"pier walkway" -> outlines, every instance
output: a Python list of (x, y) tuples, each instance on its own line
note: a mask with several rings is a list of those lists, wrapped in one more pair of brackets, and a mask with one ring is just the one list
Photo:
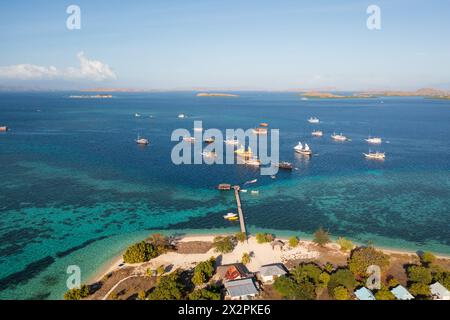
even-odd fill
[(234, 186), (233, 189), (234, 189), (237, 206), (238, 211), (239, 219), (240, 224), (241, 232), (245, 234), (246, 238), (247, 236), (247, 235), (244, 217), (239, 194), (240, 188), (239, 186)]

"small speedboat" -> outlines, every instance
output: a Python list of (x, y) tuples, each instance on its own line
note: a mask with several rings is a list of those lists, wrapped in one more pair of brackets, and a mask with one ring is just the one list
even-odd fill
[(240, 189), (240, 192), (245, 193), (247, 193), (249, 191), (245, 189)]
[(261, 125), (259, 126), (264, 127), (268, 127), (269, 125), (269, 124), (264, 122), (259, 124)]
[(135, 113), (135, 117), (137, 117), (137, 118), (142, 116), (138, 113)]
[(235, 213), (228, 213), (222, 217), (224, 217), (224, 219), (229, 220), (237, 220), (239, 219), (237, 214)]
[(223, 142), (225, 142), (225, 144), (232, 145), (237, 145), (239, 144), (239, 140), (229, 139), (227, 139)]
[(318, 137), (322, 137), (323, 135), (323, 131), (317, 130), (316, 130), (312, 132), (312, 136)]
[(283, 161), (277, 164), (278, 168), (286, 170), (291, 170), (293, 169), (293, 165), (289, 162)]
[(186, 117), (184, 114), (180, 114), (179, 113), (178, 118), (182, 119)]
[(251, 194), (256, 195), (260, 194), (259, 193), (259, 191), (257, 190), (253, 190), (252, 189)]
[(258, 180), (259, 179), (255, 179), (253, 180), (247, 181), (244, 183), (245, 185), (248, 184), (253, 184), (257, 182)]

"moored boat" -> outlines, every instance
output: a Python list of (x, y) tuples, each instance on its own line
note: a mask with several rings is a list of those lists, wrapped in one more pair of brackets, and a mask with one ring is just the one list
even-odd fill
[(261, 125), (259, 126), (264, 127), (268, 127), (269, 125), (269, 124), (264, 122), (259, 124)]
[(193, 143), (196, 141), (195, 137), (194, 137), (186, 136), (188, 137), (184, 137), (183, 140), (183, 141)]
[(9, 130), (7, 126), (0, 126), (0, 132), (5, 132)]
[(256, 158), (252, 158), (250, 159), (245, 161), (244, 163), (245, 165), (254, 166), (260, 166), (261, 164), (260, 160)]
[(204, 141), (205, 143), (210, 144), (215, 142), (215, 139), (213, 138), (205, 138)]
[(312, 124), (316, 124), (320, 123), (320, 120), (316, 117), (312, 117), (308, 119), (308, 122)]
[(292, 163), (284, 161), (281, 162), (277, 164), (279, 165), (277, 165), (279, 169), (288, 170), (292, 170), (293, 168), (293, 167)]
[(183, 114), (179, 114), (178, 117), (179, 118), (181, 119), (187, 117)]
[(239, 219), (237, 214), (235, 213), (228, 213), (222, 217), (224, 217), (224, 219), (229, 220), (237, 220)]
[(259, 135), (263, 135), (267, 134), (268, 131), (267, 128), (261, 127), (257, 128), (252, 129), (253, 133)]
[(239, 140), (231, 139), (227, 139), (223, 142), (225, 142), (225, 144), (232, 145), (237, 145), (239, 144)]
[(330, 137), (334, 140), (337, 141), (346, 141), (349, 139), (341, 133), (341, 134), (332, 133), (334, 134)]
[(145, 138), (142, 138), (138, 135), (137, 139), (135, 139), (135, 142), (140, 145), (147, 145), (149, 144), (149, 140)]
[(377, 152), (372, 152), (370, 150), (368, 154), (364, 153), (363, 153), (366, 159), (379, 160), (385, 160), (385, 153)]
[(312, 132), (312, 136), (321, 137), (323, 136), (323, 131), (317, 130), (316, 130)]
[(382, 139), (379, 137), (370, 137), (367, 139), (364, 140), (370, 144), (380, 144), (382, 143)]
[(295, 152), (300, 153), (298, 154), (308, 155), (312, 155), (312, 151), (307, 143), (306, 145), (305, 143), (304, 147), (300, 141), (297, 146), (294, 147)]

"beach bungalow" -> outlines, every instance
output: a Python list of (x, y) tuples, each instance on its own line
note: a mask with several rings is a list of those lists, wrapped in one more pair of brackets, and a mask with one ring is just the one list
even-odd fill
[(433, 300), (450, 300), (450, 293), (443, 285), (438, 282), (435, 282), (429, 286), (430, 290)]
[(276, 263), (278, 264), (273, 264), (261, 266), (259, 272), (259, 276), (262, 282), (266, 284), (270, 284), (274, 282), (274, 280), (278, 277), (286, 274), (287, 272), (284, 266), (285, 265), (280, 264)]
[(390, 290), (392, 294), (396, 297), (397, 300), (410, 300), (414, 299), (414, 296), (405, 288), (401, 285), (399, 285), (394, 288)]
[(259, 292), (258, 288), (255, 282), (253, 277), (246, 278), (235, 280), (229, 281), (224, 284), (227, 294), (226, 296), (232, 300), (248, 300), (253, 298), (257, 296)]
[(250, 272), (248, 270), (242, 263), (233, 263), (235, 264), (230, 264), (217, 266), (216, 271), (216, 277), (220, 280), (225, 283), (225, 282), (245, 278), (253, 277), (253, 274)]
[(370, 290), (365, 287), (361, 287), (361, 288), (355, 291), (354, 293), (358, 300), (376, 300), (375, 296), (374, 296)]

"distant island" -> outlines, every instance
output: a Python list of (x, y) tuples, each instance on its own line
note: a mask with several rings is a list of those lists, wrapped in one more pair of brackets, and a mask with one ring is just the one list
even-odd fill
[(448, 91), (430, 88), (423, 88), (415, 91), (403, 91), (397, 90), (373, 91), (357, 92), (352, 95), (348, 95), (338, 94), (327, 92), (317, 91), (311, 92), (307, 92), (300, 94), (302, 96), (306, 98), (329, 99), (341, 99), (364, 98), (387, 97), (424, 97), (432, 99), (443, 99), (447, 100), (450, 99), (450, 92)]
[(361, 98), (374, 98), (374, 96), (370, 94), (364, 94), (344, 95), (339, 95), (328, 92), (308, 92), (301, 94), (303, 97), (308, 98), (329, 99), (342, 99)]
[(221, 93), (199, 93), (195, 96), (200, 97), (238, 97), (240, 96), (235, 94)]
[(113, 96), (109, 94), (99, 94), (95, 95), (72, 95), (68, 97), (71, 99), (106, 99), (113, 98)]

